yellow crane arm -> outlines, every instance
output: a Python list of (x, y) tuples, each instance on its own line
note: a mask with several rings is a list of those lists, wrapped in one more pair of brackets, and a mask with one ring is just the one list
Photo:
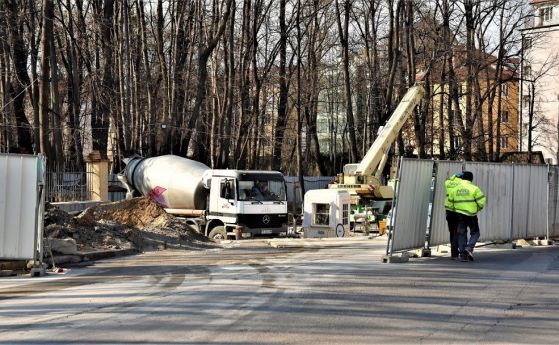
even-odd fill
[(417, 83), (410, 88), (404, 96), (384, 127), (381, 130), (378, 136), (369, 149), (366, 154), (358, 165), (355, 171), (355, 175), (367, 176), (372, 175), (375, 170), (380, 167), (379, 164), (383, 161), (383, 156), (387, 155), (391, 145), (396, 138), (400, 130), (409, 116), (413, 111), (416, 105), (419, 104), (424, 95), (425, 91), (421, 83)]

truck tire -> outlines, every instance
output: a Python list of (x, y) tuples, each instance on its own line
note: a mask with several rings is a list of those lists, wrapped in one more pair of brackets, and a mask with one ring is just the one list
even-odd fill
[(210, 232), (208, 237), (211, 239), (216, 240), (226, 240), (227, 238), (227, 234), (225, 228), (222, 226), (215, 226)]

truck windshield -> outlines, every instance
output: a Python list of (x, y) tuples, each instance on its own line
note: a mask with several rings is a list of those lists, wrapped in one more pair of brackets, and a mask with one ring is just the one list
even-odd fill
[(239, 201), (249, 201), (253, 200), (258, 201), (286, 201), (286, 196), (285, 183), (281, 180), (238, 180), (239, 194)]

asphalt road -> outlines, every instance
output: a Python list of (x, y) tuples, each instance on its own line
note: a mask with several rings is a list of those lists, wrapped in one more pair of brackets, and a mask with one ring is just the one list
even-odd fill
[(383, 264), (380, 259), (386, 244), (378, 240), (345, 241), (334, 247), (275, 249), (258, 242), (235, 243), (232, 248), (206, 251), (173, 251), (155, 252), (98, 262), (94, 266), (72, 269), (69, 273), (39, 278), (0, 278), (0, 344), (324, 344), (559, 344), (559, 246), (525, 248), (504, 250), (487, 248), (479, 250), (473, 263), (454, 262), (447, 257), (418, 258), (403, 264)]

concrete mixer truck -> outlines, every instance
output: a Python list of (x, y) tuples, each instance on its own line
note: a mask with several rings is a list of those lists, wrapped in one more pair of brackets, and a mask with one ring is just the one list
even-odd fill
[(126, 167), (123, 174), (119, 175), (119, 179), (123, 182), (128, 190), (127, 197), (140, 194), (147, 197), (161, 206), (169, 213), (187, 218), (198, 231), (213, 239), (248, 238), (262, 235), (273, 236), (283, 236), (287, 234), (287, 197), (284, 176), (278, 171), (228, 170), (219, 170), (211, 169), (202, 163), (173, 155), (165, 155), (160, 157), (147, 158), (136, 156), (125, 159)]

